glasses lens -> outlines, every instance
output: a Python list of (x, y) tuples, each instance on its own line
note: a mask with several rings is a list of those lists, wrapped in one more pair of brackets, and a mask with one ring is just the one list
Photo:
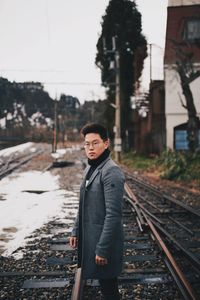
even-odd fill
[(94, 142), (88, 143), (84, 143), (84, 148), (89, 149), (90, 147), (94, 148), (98, 148), (100, 144), (101, 143), (96, 141)]

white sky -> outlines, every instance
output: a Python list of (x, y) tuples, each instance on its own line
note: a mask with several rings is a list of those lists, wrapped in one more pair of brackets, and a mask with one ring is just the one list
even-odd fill
[[(96, 45), (101, 29), (100, 23), (103, 15), (108, 4), (109, 0), (36, 0), (0, 0), (0, 39), (1, 43), (0, 52), (0, 76), (7, 78), (12, 81), (39, 81), (52, 84), (45, 84), (45, 88), (53, 98), (60, 96), (60, 93), (70, 94), (79, 98), (82, 103), (84, 100), (97, 99), (104, 96), (104, 88), (100, 87), (101, 82), (100, 71), (94, 64), (96, 52)], [(167, 0), (135, 0), (142, 15), (143, 28), (143, 32), (149, 43), (153, 44), (152, 53), (153, 79), (158, 79), (162, 78), (162, 61), (166, 26)], [(149, 59), (146, 59), (145, 70), (142, 81), (143, 87), (147, 88), (149, 81)]]
[[(27, 237), (32, 234), (33, 231), (49, 221), (58, 219), (62, 223), (70, 223), (66, 218), (69, 214), (75, 216), (77, 209), (67, 208), (63, 209), (63, 205), (70, 202), (71, 203), (78, 204), (78, 197), (77, 193), (60, 189), (59, 185), (58, 176), (54, 176), (49, 172), (44, 172), (34, 171), (19, 173), (17, 171), (0, 180), (0, 198), (4, 200), (0, 200), (0, 237), (1, 235), (0, 248), (4, 248), (3, 256), (8, 256), (20, 246), (24, 246), (27, 241)], [(17, 151), (23, 151), (26, 149), (33, 151), (34, 147), (34, 143), (26, 143), (21, 145), (5, 149), (0, 151), (0, 160), (6, 156), (16, 152)], [(26, 192), (29, 190), (41, 190), (47, 192), (39, 194)], [(65, 152), (60, 150), (60, 157), (67, 151), (65, 148)], [(2, 240), (3, 237), (9, 240)], [(20, 257), (22, 253), (21, 254), (16, 257)]]

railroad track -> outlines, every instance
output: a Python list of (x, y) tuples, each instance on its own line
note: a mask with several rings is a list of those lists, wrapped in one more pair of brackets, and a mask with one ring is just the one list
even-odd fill
[[(186, 217), (185, 207), (181, 207), (178, 213), (178, 203), (170, 204), (162, 197), (162, 203), (158, 204), (156, 198), (155, 193), (151, 196), (147, 193), (148, 187), (135, 182), (128, 174), (127, 178), (123, 212), (125, 238), (124, 259), (124, 268), (119, 280), (120, 292), (123, 300), (128, 299), (199, 299), (198, 288), (200, 283), (198, 266), (192, 263), (183, 252), (177, 245), (163, 230), (167, 231), (163, 224), (171, 214), (174, 223), (180, 229), (180, 221), (174, 222), (176, 216), (180, 217), (179, 213), (183, 214), (182, 219)], [(0, 258), (0, 299), (13, 299), (17, 300), (28, 299), (69, 299), (74, 300), (83, 299), (96, 300), (101, 299), (98, 281), (92, 280), (82, 281), (80, 269), (76, 272), (77, 252), (69, 247), (69, 237), (75, 216), (75, 211), (78, 207), (78, 197), (79, 187), (75, 186), (74, 191), (77, 195), (70, 201), (66, 200), (62, 208), (66, 216), (63, 220), (58, 219), (48, 223), (41, 229), (35, 232), (25, 248), (21, 249), (24, 253), (23, 257), (16, 260), (12, 258)], [(184, 238), (191, 233), (182, 226), (181, 228)], [(192, 246), (192, 255), (198, 254), (198, 248)], [(148, 201), (141, 202), (143, 198), (148, 199), (152, 205), (147, 206)], [(191, 231), (199, 231), (195, 224)], [(150, 190), (160, 191), (152, 185)], [(168, 228), (172, 227), (167, 220)], [(194, 242), (187, 237), (188, 242)], [(192, 221), (190, 217), (186, 222)], [(184, 272), (187, 265), (187, 273)], [(140, 189), (135, 187), (140, 185)]]
[[(123, 214), (124, 218), (125, 243), (124, 260), (124, 266), (122, 274), (119, 278), (120, 291), (123, 299), (149, 299), (153, 298), (158, 299), (199, 299), (198, 288), (200, 281), (195, 269), (191, 268), (189, 277), (184, 274), (180, 261), (172, 250), (174, 251), (173, 247), (166, 244), (164, 235), (160, 233), (147, 212), (139, 203), (130, 186), (126, 183), (125, 187), (126, 193), (124, 205), (124, 210)], [(85, 286), (83, 290), (83, 299), (99, 299), (98, 286), (98, 281), (85, 281)], [(77, 287), (81, 288), (80, 279), (79, 277)], [(80, 295), (76, 292), (79, 296), (71, 299), (82, 299)], [(182, 257), (182, 262), (187, 263)]]
[[(2, 269), (0, 273), (1, 299), (74, 299), (101, 299), (99, 291), (98, 281), (94, 280), (81, 281), (79, 269), (75, 277), (77, 253), (69, 247), (68, 240), (75, 215), (68, 213), (78, 208), (78, 196), (71, 202), (67, 201), (63, 205), (63, 209), (67, 217), (63, 220), (57, 220), (50, 222), (40, 230), (36, 231), (24, 250), (24, 258), (8, 263), (13, 268), (7, 269), (7, 258), (2, 259), (1, 263)], [(122, 274), (119, 279), (119, 283), (122, 299), (148, 299), (151, 297), (162, 299), (173, 299), (175, 294), (177, 299), (181, 299), (177, 288), (171, 275), (163, 261), (162, 253), (152, 236), (140, 222), (135, 208), (130, 203), (130, 198), (125, 198), (123, 211), (125, 238), (124, 269)], [(46, 237), (41, 238), (44, 233)]]
[[(199, 239), (200, 235), (199, 212), (180, 201), (165, 193), (158, 188), (141, 180), (127, 173), (127, 177), (124, 210), (125, 245), (124, 262), (124, 269), (122, 274), (119, 278), (119, 282), (121, 290), (122, 299), (148, 299), (154, 297), (157, 299), (200, 299), (200, 285), (199, 252), (200, 248)], [(88, 286), (98, 287), (98, 282), (93, 281), (85, 284), (84, 299), (90, 299)], [(94, 299), (98, 299), (98, 292), (93, 289), (92, 294)], [(79, 277), (77, 287), (81, 288), (80, 279)], [(73, 299), (81, 299), (80, 296)], [(80, 295), (76, 291), (75, 295)]]
[(174, 270), (176, 264), (177, 266), (180, 280), (176, 278), (177, 283), (184, 299), (196, 299), (200, 298), (200, 219), (200, 211), (189, 206), (161, 190), (157, 187), (142, 180), (132, 175), (127, 174), (127, 181), (128, 185), (126, 187), (130, 194), (134, 203), (140, 211), (140, 214), (145, 217), (150, 228), (157, 232), (164, 242), (168, 252), (172, 255), (173, 259), (169, 266), (173, 268), (173, 270), (176, 276), (178, 271)]
[(4, 178), (6, 176), (11, 173), (15, 170), (22, 166), (24, 164), (31, 160), (36, 156), (42, 153), (43, 151), (43, 150), (39, 148), (34, 151), (35, 152), (30, 152), (30, 150), (28, 149), (22, 154), (19, 152), (15, 152), (10, 155), (11, 156), (0, 158), (1, 161), (0, 166), (0, 179)]
[(16, 250), (15, 257), (0, 257), (0, 299), (11, 300), (33, 299), (37, 300), (42, 299), (71, 299), (72, 290), (73, 286), (77, 260), (76, 259), (76, 251), (70, 248), (68, 241), (69, 235), (71, 231), (71, 227), (74, 221), (75, 215), (78, 205), (78, 197), (75, 190), (80, 188), (75, 186), (74, 189), (74, 194), (70, 195), (66, 192), (66, 201), (64, 201), (62, 208), (63, 219), (58, 218), (49, 222), (41, 228), (35, 231), (32, 235), (28, 237), (27, 244), (25, 247)]

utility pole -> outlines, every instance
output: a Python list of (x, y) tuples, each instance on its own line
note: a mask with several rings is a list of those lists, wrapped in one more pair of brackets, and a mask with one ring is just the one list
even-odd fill
[(149, 52), (150, 58), (150, 84), (152, 81), (152, 44), (151, 43), (149, 44), (150, 50), (150, 54)]
[(107, 50), (106, 45), (105, 39), (103, 39), (103, 46), (105, 53), (113, 53), (115, 58), (115, 71), (116, 75), (115, 82), (115, 104), (111, 103), (111, 107), (115, 108), (115, 122), (114, 131), (115, 135), (114, 144), (115, 160), (120, 163), (121, 157), (122, 146), (121, 133), (121, 108), (120, 89), (120, 55), (118, 50), (116, 46), (116, 37), (112, 37), (112, 50)]
[(120, 91), (120, 55), (118, 50), (117, 49), (116, 45), (116, 41), (115, 37), (112, 38), (113, 50), (115, 54), (115, 59), (116, 79), (116, 83), (115, 102), (115, 131), (114, 129), (115, 135), (114, 146), (115, 156), (115, 160), (118, 162), (120, 162), (121, 158), (122, 143), (121, 138), (121, 110)]
[(52, 153), (56, 153), (57, 147), (57, 126), (58, 128), (57, 123), (57, 103), (58, 105), (57, 99), (57, 95), (55, 99), (54, 110), (54, 124), (53, 139), (53, 146)]

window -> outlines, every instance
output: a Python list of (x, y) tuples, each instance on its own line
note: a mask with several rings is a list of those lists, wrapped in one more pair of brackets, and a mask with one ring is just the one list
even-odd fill
[(193, 40), (200, 39), (200, 19), (189, 19), (191, 20), (187, 20), (185, 24), (183, 38), (185, 40), (191, 40), (191, 41)]
[(186, 130), (176, 130), (175, 133), (175, 149), (178, 150), (188, 150), (187, 132)]
[[(178, 150), (188, 150), (187, 132), (186, 130), (175, 130), (175, 149)], [(200, 149), (200, 129), (198, 132), (199, 146)]]

